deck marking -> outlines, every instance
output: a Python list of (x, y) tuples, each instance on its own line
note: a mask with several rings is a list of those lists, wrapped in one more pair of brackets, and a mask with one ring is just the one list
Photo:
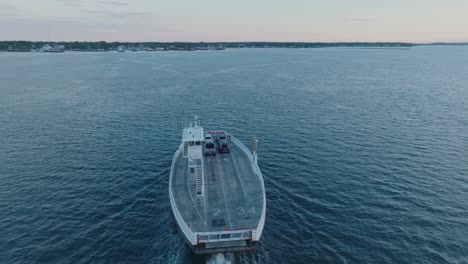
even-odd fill
[(223, 210), (221, 210), (218, 208), (213, 208), (213, 216), (219, 216), (222, 211)]
[(207, 226), (206, 222), (207, 220), (207, 208), (206, 210), (207, 206), (207, 197), (206, 199), (207, 194), (207, 192), (204, 196), (204, 203), (205, 219), (205, 226)]
[(230, 210), (228, 205), (224, 189), (224, 183), (220, 167), (219, 164), (220, 166), (219, 158), (217, 154), (217, 161), (218, 165), (219, 177), (221, 179), (221, 183), (222, 189), (225, 205), (227, 210), (226, 209), (228, 216), (229, 223), (230, 225), (230, 229), (232, 229), (232, 224), (230, 215), (229, 210)]
[[(207, 220), (207, 200), (208, 192), (207, 189), (209, 188), (204, 185), (204, 189), (203, 191), (205, 195), (204, 196), (204, 202), (205, 220), (205, 226), (207, 226), (206, 222)], [(205, 160), (201, 160), (203, 161), (204, 168), (202, 169), (204, 170), (203, 172), (204, 182), (207, 182), (208, 176), (204, 173), (208, 171), (205, 167), (208, 165), (206, 163), (205, 165)]]
[(237, 208), (238, 214), (243, 215), (245, 214), (245, 209), (243, 207), (239, 207)]
[(242, 191), (243, 191), (244, 198), (246, 198), (246, 193), (245, 191), (243, 182), (241, 178), (240, 177), (239, 169), (238, 169), (235, 159), (235, 157), (232, 157), (231, 159), (233, 162), (234, 167), (237, 173), (236, 174), (236, 175), (240, 182)]

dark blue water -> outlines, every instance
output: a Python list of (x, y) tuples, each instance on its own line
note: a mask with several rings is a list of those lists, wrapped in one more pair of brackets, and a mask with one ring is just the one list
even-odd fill
[(172, 156), (180, 141), (182, 119), (198, 113), (205, 128), (224, 128), (248, 144), (254, 134), (260, 139), (259, 164), (264, 174), (267, 193), (267, 221), (260, 247), (255, 253), (234, 255), (236, 263), (468, 263), (468, 47), (419, 47), (408, 49), (251, 49), (199, 52), (130, 53), (0, 54), (0, 263), (204, 263), (208, 259), (194, 256), (175, 227), (171, 214), (168, 196), (168, 177)]

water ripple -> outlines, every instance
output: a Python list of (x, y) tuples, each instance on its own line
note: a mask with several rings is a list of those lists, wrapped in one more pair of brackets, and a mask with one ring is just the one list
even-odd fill
[(259, 164), (264, 174), (267, 194), (267, 218), (263, 237), (256, 252), (234, 254), (235, 263), (468, 263), (468, 135), (467, 59), (460, 55), (466, 48), (419, 47), (407, 50), (299, 49), (228, 50), (223, 52), (189, 53), (116, 53), (52, 56), (0, 55), (0, 70), (3, 74), (0, 97), (0, 263), (205, 263), (210, 257), (194, 256), (177, 229), (170, 210), (167, 187), (172, 155), (179, 145), (182, 120), (196, 113), (206, 128), (229, 130), (249, 145), (255, 134), (259, 139)]

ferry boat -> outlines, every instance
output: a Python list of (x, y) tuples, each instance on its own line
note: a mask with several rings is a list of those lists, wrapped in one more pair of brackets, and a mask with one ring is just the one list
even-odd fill
[(48, 44), (45, 44), (39, 51), (43, 52), (56, 53), (62, 53), (66, 50), (65, 49), (64, 45), (56, 45), (52, 46)]
[(169, 182), (169, 194), (172, 211), (176, 222), (182, 234), (192, 249), (197, 254), (203, 254), (250, 251), (255, 249), (264, 229), (266, 209), (265, 188), (262, 174), (257, 163), (257, 140), (254, 140), (254, 147), (252, 152), (238, 139), (226, 131), (212, 130), (205, 131), (195, 116), (194, 121), (182, 130), (182, 141), (173, 157)]

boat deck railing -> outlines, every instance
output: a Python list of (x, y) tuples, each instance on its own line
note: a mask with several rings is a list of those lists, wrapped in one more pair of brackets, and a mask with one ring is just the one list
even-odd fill
[(242, 149), (249, 158), (251, 160), (253, 160), (253, 156), (250, 150), (235, 137), (229, 134), (230, 136), (230, 141), (234, 143), (237, 146)]
[[(177, 222), (178, 222), (180, 228), (192, 245), (196, 243), (196, 238), (195, 234), (191, 231), (189, 227), (185, 222), (180, 214), (175, 201), (174, 202), (174, 198), (171, 186), (169, 186), (169, 187), (170, 201), (172, 208), (174, 208), (173, 212)], [(170, 185), (172, 180), (174, 168), (176, 161), (181, 151), (183, 151), (183, 148), (182, 143), (181, 145), (174, 155), (173, 158), (171, 170), (170, 177), (169, 185)]]
[(197, 233), (197, 243), (218, 242), (226, 241), (243, 240), (250, 240), (252, 237), (252, 229), (243, 229), (239, 230), (221, 231), (213, 232), (209, 232)]
[(259, 240), (264, 227), (266, 215), (266, 204), (265, 187), (263, 177), (259, 167), (255, 161), (254, 163), (253, 155), (251, 151), (235, 137), (231, 135), (230, 137), (232, 142), (241, 148), (248, 156), (252, 161), (252, 165), (253, 169), (258, 176), (261, 183), (263, 195), (263, 207), (262, 214), (260, 220), (260, 221), (257, 227), (259, 229), (254, 229), (253, 232), (253, 240)]

